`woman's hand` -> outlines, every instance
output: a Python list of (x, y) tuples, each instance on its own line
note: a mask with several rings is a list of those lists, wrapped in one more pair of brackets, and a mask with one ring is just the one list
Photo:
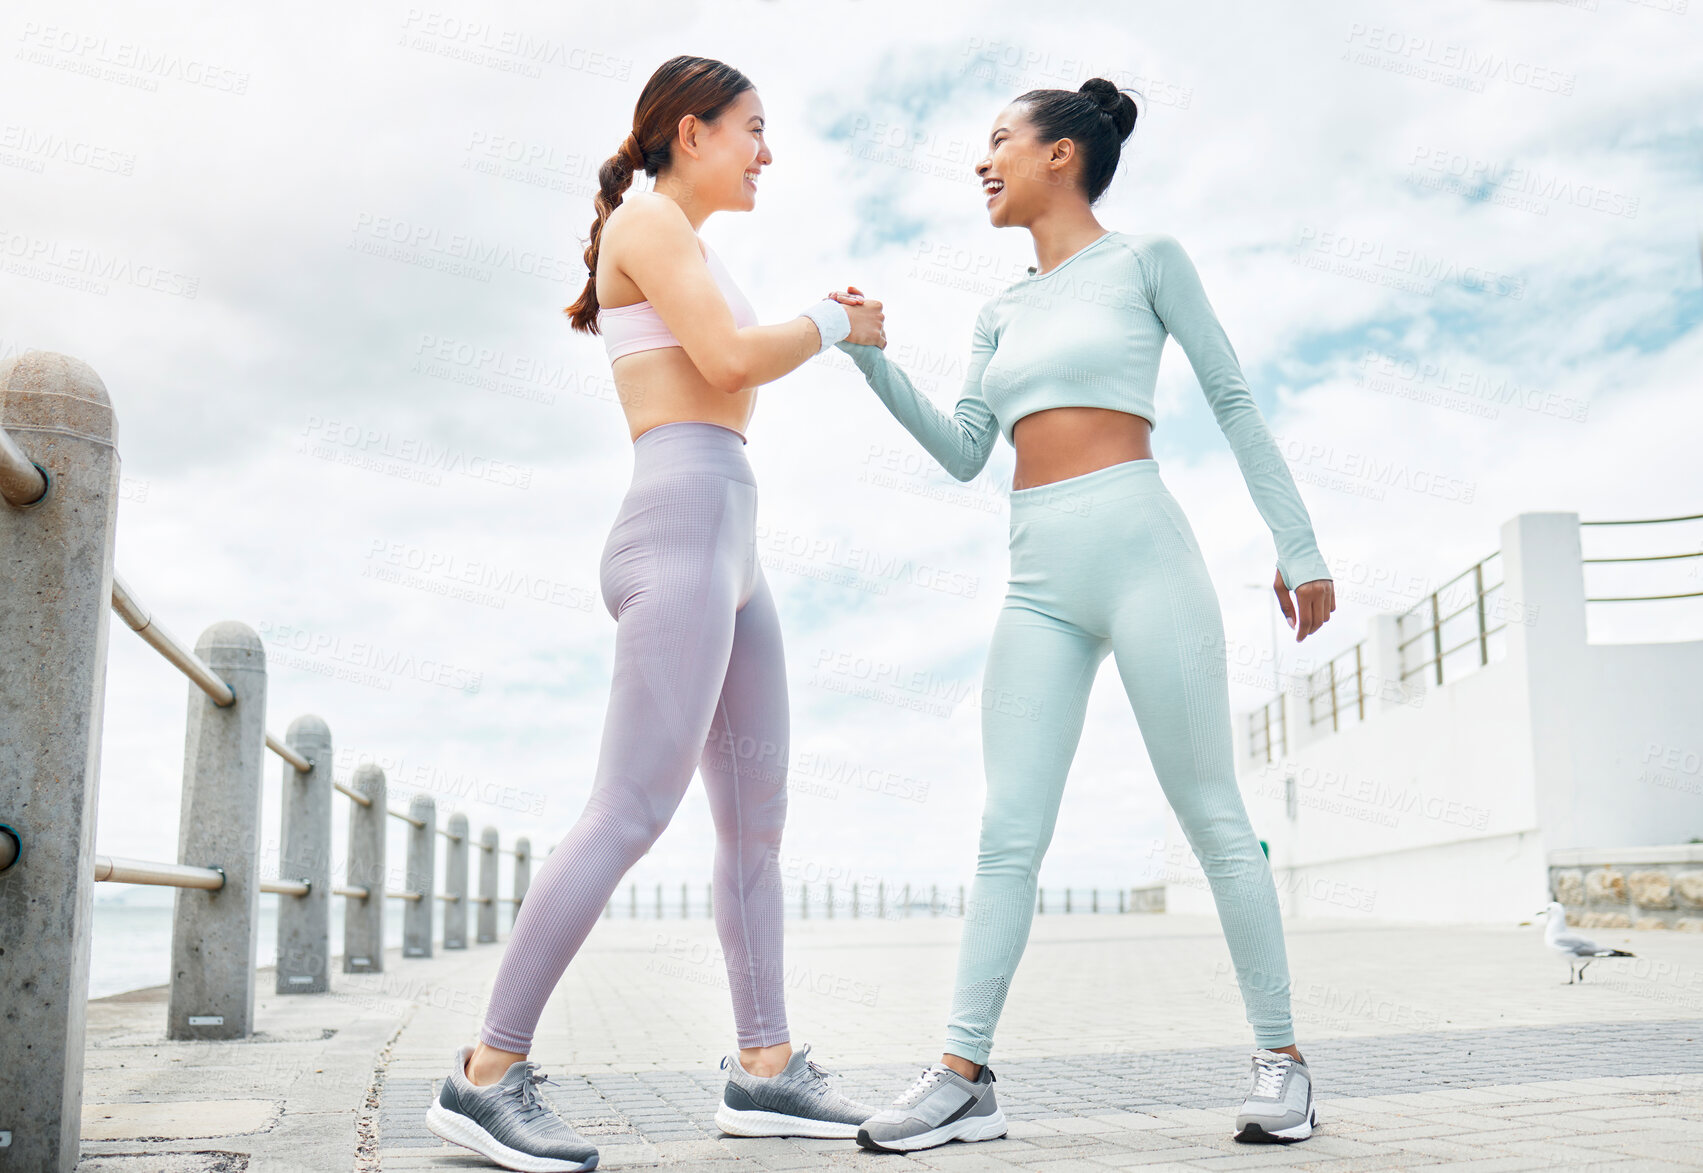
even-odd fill
[(858, 344), (885, 348), (884, 316), (881, 302), (865, 297), (862, 291), (849, 285), (845, 291), (834, 291), (827, 295), (845, 306), (852, 330), (846, 341)]
[(1282, 611), (1291, 628), (1296, 630), (1296, 641), (1300, 642), (1323, 625), (1335, 608), (1333, 580), (1323, 579), (1303, 583), (1295, 588), (1293, 603), (1280, 571), (1276, 575), (1274, 587)]

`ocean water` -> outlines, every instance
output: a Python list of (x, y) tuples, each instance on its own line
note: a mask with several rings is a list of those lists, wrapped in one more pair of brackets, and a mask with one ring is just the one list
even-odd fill
[[(96, 998), (170, 982), (173, 891), (165, 888), (104, 884), (97, 886), (93, 914), (89, 998)], [(261, 894), (259, 909), (257, 966), (273, 965), (276, 959), (277, 903), (283, 897)], [(386, 947), (401, 947), (403, 909), (400, 901), (387, 901), (384, 936)], [(341, 955), (345, 899), (333, 898), (330, 911), (332, 954)], [(499, 919), (506, 930), (506, 914)]]

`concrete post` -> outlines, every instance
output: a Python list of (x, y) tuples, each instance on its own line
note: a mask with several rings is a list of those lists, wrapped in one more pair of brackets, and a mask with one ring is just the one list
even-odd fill
[(386, 906), (387, 783), (383, 769), (372, 763), (362, 763), (354, 772), (350, 787), (370, 799), (368, 806), (350, 799), (346, 884), (366, 889), (366, 898), (347, 897), (344, 911), (344, 973), (382, 972), (384, 967), (384, 929)]
[(498, 857), (499, 835), (496, 828), (488, 826), (482, 830), (480, 838), (479, 882), (479, 894), (480, 902), (477, 913), (476, 939), (478, 943), (491, 943), (497, 940)]
[(172, 941), (172, 977), (165, 1031), (169, 1039), (237, 1039), (253, 1034), (258, 928), (261, 805), (267, 686), (263, 643), (244, 623), (226, 622), (210, 626), (197, 641), (194, 653), (233, 689), (235, 703), (221, 708), (196, 684), (189, 685), (177, 862), (223, 869), (225, 885), (216, 891), (178, 889), (175, 893)]
[(445, 903), (443, 918), (443, 945), (445, 949), (465, 949), (467, 945), (467, 910), (470, 894), (468, 882), (469, 844), (469, 821), (464, 813), (454, 812), (448, 820), (447, 831), (451, 839), (446, 855), (445, 878), (445, 894), (452, 898)]
[(1400, 707), (1423, 695), (1426, 681), (1431, 678), (1420, 673), (1408, 681), (1402, 681), (1402, 661), (1399, 613), (1389, 612), (1373, 616), (1370, 621), (1365, 651), (1366, 690), (1368, 699), (1366, 714), (1369, 721)]
[(116, 424), (105, 388), (95, 371), (75, 358), (31, 350), (0, 365), (0, 425), (52, 479), (46, 497), (23, 509), (0, 503), (0, 645), (7, 662), (0, 674), (0, 822), (13, 827), (21, 844), (18, 860), (0, 876), (0, 1097), (11, 1145), (0, 1153), (0, 1168), (69, 1172), (78, 1164), (92, 899), (92, 875), (119, 458), (115, 450)]
[(410, 801), (409, 816), (421, 826), (409, 825), (406, 861), (406, 891), (418, 894), (418, 899), (405, 902), (403, 956), (408, 957), (433, 957), (433, 925), (435, 918), (435, 856), (437, 841), (435, 799), (418, 793)]
[(529, 887), (530, 879), (531, 854), (529, 837), (521, 837), (516, 840), (514, 850), (513, 891), (513, 903), (511, 907), (511, 929)]
[[(1586, 678), (1586, 607), (1579, 520), (1575, 513), (1524, 513), (1501, 526), (1502, 590), (1486, 611), (1486, 625), (1507, 624), (1502, 631), (1506, 661), (1522, 681), (1526, 695), (1528, 728), (1523, 732), (1531, 748), (1532, 825), (1543, 827), (1548, 848), (1594, 843), (1591, 809), (1579, 798), (1601, 779), (1577, 776), (1578, 763), (1587, 759), (1582, 746), (1593, 726), (1592, 714), (1580, 711), (1580, 698), (1589, 695), (1580, 682)], [(1548, 876), (1532, 886), (1541, 894), (1548, 889)]]
[(306, 774), (282, 761), (282, 810), (279, 879), (307, 881), (312, 888), (305, 897), (278, 895), (276, 992), (280, 994), (320, 993), (329, 991), (329, 922), (332, 773), (332, 737), (324, 721), (315, 715), (302, 715), (291, 722), (284, 742), (314, 765)]

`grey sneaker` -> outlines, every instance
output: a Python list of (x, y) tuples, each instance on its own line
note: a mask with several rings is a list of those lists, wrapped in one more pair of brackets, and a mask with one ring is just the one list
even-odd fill
[(532, 1061), (515, 1062), (497, 1084), (474, 1086), (464, 1072), (473, 1047), (461, 1048), (454, 1067), (426, 1115), (427, 1128), (436, 1136), (479, 1153), (504, 1168), (529, 1173), (582, 1173), (598, 1166), (598, 1151), (557, 1115), (536, 1087), (547, 1079)]
[(872, 1151), (907, 1152), (933, 1147), (953, 1140), (976, 1141), (1000, 1138), (1008, 1133), (1007, 1121), (996, 1102), (992, 1084), (995, 1077), (985, 1063), (978, 1079), (972, 1082), (938, 1062), (923, 1071), (916, 1081), (888, 1108), (869, 1118), (857, 1133), (858, 1145)]
[(1309, 1066), (1285, 1054), (1264, 1049), (1254, 1051), (1247, 1095), (1236, 1121), (1236, 1140), (1251, 1143), (1288, 1143), (1308, 1138), (1317, 1122)]
[(722, 1058), (721, 1067), (729, 1073), (723, 1097), (715, 1116), (715, 1123), (725, 1134), (747, 1137), (799, 1137), (848, 1140), (857, 1134), (858, 1126), (874, 1112), (873, 1108), (850, 1100), (829, 1086), (825, 1077), (832, 1074), (808, 1059), (809, 1043), (794, 1052), (786, 1068), (771, 1077), (757, 1077), (744, 1070), (736, 1051)]

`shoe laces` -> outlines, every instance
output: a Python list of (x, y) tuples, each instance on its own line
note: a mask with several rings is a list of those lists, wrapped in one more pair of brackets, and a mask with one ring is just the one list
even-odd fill
[(943, 1073), (938, 1067), (925, 1068), (913, 1083), (898, 1099), (896, 1106), (908, 1107), (913, 1106), (939, 1083)]
[(1272, 1058), (1256, 1054), (1254, 1058), (1256, 1074), (1256, 1082), (1254, 1093), (1257, 1097), (1275, 1099), (1281, 1092), (1285, 1077), (1294, 1060), (1284, 1056)]
[(554, 1114), (552, 1109), (537, 1089), (540, 1084), (548, 1083), (552, 1086), (561, 1086), (549, 1079), (546, 1074), (538, 1070), (536, 1064), (528, 1064), (525, 1078), (511, 1088), (509, 1094), (515, 1096), (519, 1103), (519, 1117), (524, 1122), (529, 1122), (542, 1114)]
[(812, 1085), (819, 1096), (826, 1096), (830, 1090), (826, 1080), (835, 1073), (819, 1065), (806, 1054), (805, 1062), (807, 1068), (813, 1075)]

